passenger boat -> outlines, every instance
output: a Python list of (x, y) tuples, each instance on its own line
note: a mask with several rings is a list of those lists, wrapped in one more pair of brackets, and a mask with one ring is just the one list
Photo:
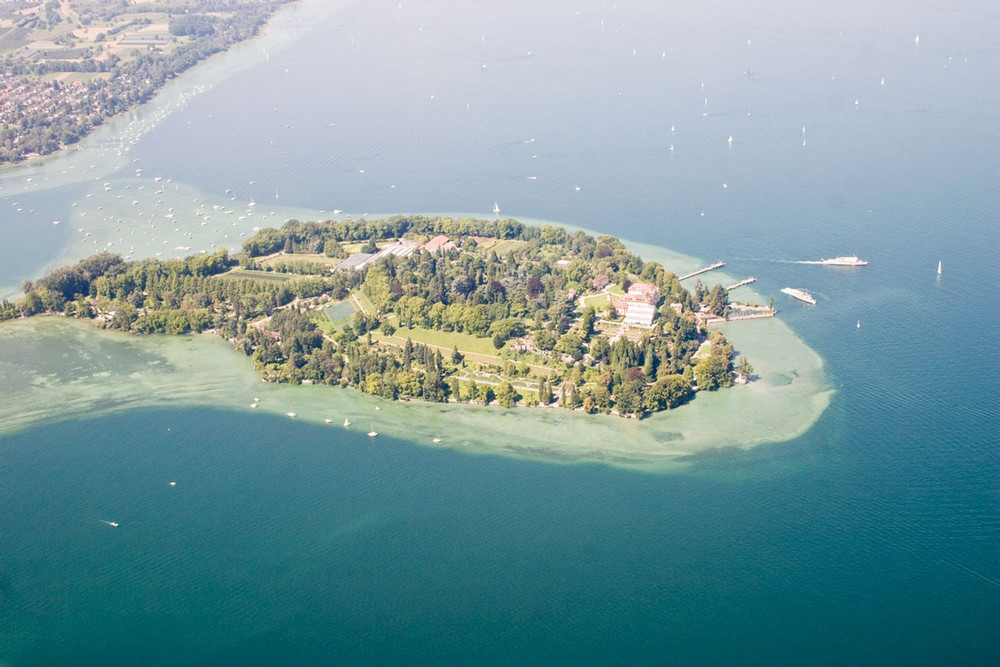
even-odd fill
[(816, 299), (808, 292), (801, 289), (787, 287), (780, 290), (781, 292), (789, 295), (799, 300), (812, 305), (816, 305)]
[(821, 259), (821, 264), (833, 266), (843, 266), (856, 267), (868, 265), (868, 262), (856, 256), (843, 256), (829, 259)]

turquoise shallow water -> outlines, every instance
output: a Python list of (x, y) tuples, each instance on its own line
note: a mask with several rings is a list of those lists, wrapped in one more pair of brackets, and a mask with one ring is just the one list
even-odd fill
[[(10, 664), (538, 663), (991, 664), (1000, 616), (1000, 425), (996, 314), (987, 290), (1000, 277), (995, 116), (998, 18), (990, 3), (924, 5), (837, 3), (817, 9), (778, 3), (772, 12), (717, 3), (674, 11), (649, 3), (541, 9), (525, 3), (485, 10), (430, 3), (376, 3), (360, 7), (305, 1), (283, 13), (260, 40), (180, 77), (147, 109), (103, 129), (78, 152), (0, 174), (0, 282), (8, 291), (49, 264), (136, 235), (140, 254), (233, 243), (264, 221), (319, 211), (490, 211), (495, 199), (506, 213), (554, 219), (727, 264), (731, 276), (757, 275), (756, 291), (776, 298), (784, 322), (820, 356), (835, 393), (816, 425), (795, 440), (751, 449), (703, 451), (671, 474), (646, 474), (595, 464), (560, 465), (432, 447), (382, 435), (373, 443), (357, 432), (241, 408), (255, 381), (233, 371), (236, 410), (211, 387), (192, 385), (184, 407), (164, 403), (91, 417), (77, 415), (0, 435), (0, 659)], [(47, 381), (71, 382), (82, 367), (67, 339), (40, 343), (38, 377), (0, 373), (7, 396), (27, 382), (43, 403)], [(791, 262), (853, 252), (872, 262), (856, 272)], [(819, 299), (816, 308), (783, 301), (781, 286), (806, 287)], [(101, 344), (92, 353), (128, 377), (126, 358)], [(108, 389), (109, 401), (133, 388), (126, 381)]]

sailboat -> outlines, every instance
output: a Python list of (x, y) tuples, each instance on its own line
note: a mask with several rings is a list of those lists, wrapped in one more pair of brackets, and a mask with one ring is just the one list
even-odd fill
[(438, 436), (437, 436), (432, 439), (433, 444), (434, 443), (437, 444), (441, 442), (441, 438)]
[(350, 426), (350, 423), (349, 418), (345, 418), (344, 422), (343, 423), (344, 428), (346, 428)]
[(374, 438), (379, 434), (374, 430), (374, 426), (372, 424), (372, 430), (367, 434), (369, 438)]
[(858, 320), (857, 323), (857, 328), (860, 329), (861, 327), (860, 320)]
[(937, 274), (940, 275), (942, 274), (942, 263), (939, 259), (939, 263), (937, 269)]
[(495, 201), (493, 209), (493, 213), (497, 215), (500, 213), (500, 209), (498, 204), (499, 203)]

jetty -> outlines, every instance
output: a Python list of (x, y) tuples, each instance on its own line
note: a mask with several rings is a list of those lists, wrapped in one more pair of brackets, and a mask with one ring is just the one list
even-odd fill
[(768, 318), (776, 316), (776, 310), (769, 306), (736, 302), (729, 304), (728, 311), (725, 316), (721, 316), (714, 314), (701, 312), (696, 315), (701, 322), (707, 325), (743, 320)]
[(758, 319), (769, 318), (777, 316), (775, 310), (764, 307), (763, 309), (741, 309), (738, 314), (729, 314), (725, 317), (713, 316), (702, 319), (702, 322), (707, 325), (736, 321)]
[(734, 321), (767, 318), (776, 316), (776, 311), (772, 310), (768, 310), (759, 312), (728, 316), (725, 321)]
[(725, 262), (719, 261), (707, 267), (702, 268), (690, 273), (683, 276), (679, 277), (679, 280), (683, 280), (708, 272), (725, 266)]
[(728, 292), (739, 287), (756, 282), (757, 279), (752, 276), (736, 283), (725, 288)]

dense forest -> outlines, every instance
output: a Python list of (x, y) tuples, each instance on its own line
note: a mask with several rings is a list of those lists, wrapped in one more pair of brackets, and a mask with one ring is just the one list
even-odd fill
[[(102, 253), (23, 285), (25, 298), (0, 305), (0, 317), (9, 318), (51, 312), (96, 320), (104, 327), (133, 332), (181, 334), (212, 329), (250, 357), (267, 381), (339, 384), (389, 398), (553, 406), (638, 416), (683, 404), (698, 390), (718, 390), (753, 372), (742, 356), (738, 374), (733, 372), (733, 345), (719, 332), (708, 333), (696, 312), (723, 307), (718, 289), (687, 292), (673, 273), (631, 254), (618, 239), (548, 226), (528, 227), (518, 222), (399, 216), (385, 219), (313, 223), (290, 221), (280, 229), (265, 229), (246, 241), (237, 261), (225, 250), (184, 259), (125, 261), (115, 255)], [(609, 295), (603, 309), (584, 304), (583, 295), (600, 298), (609, 288), (626, 289), (637, 280), (657, 287), (662, 295), (653, 324), (642, 329), (625, 326)], [(381, 250), (360, 270), (334, 268), (348, 250)], [(490, 341), (492, 353), (472, 353), (436, 339), (457, 334), (460, 341)], [(334, 325), (325, 313), (326, 305), (352, 302), (354, 315)], [(273, 270), (300, 257), (313, 259), (315, 273), (287, 273)], [(435, 235), (447, 235), (454, 247), (432, 251), (422, 247)], [(599, 276), (609, 286), (604, 293), (592, 287)], [(405, 242), (410, 252), (393, 254)]]

